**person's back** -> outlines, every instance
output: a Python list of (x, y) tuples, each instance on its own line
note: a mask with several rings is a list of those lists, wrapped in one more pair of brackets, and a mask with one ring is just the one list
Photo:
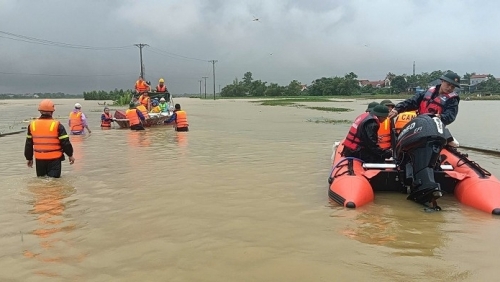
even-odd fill
[(33, 157), (36, 162), (36, 170), (37, 176), (45, 176), (59, 178), (61, 174), (62, 161), (64, 160), (64, 153), (68, 155), (70, 164), (73, 164), (75, 160), (73, 156), (73, 148), (65, 129), (63, 125), (58, 121), (53, 119), (52, 116), (55, 109), (53, 102), (48, 99), (44, 99), (39, 105), (38, 109), (41, 114), (40, 118), (33, 121), (28, 125), (24, 153), (28, 167), (33, 167)]
[(407, 111), (398, 114), (395, 119), (395, 128), (396, 134), (399, 134), (402, 128), (410, 121), (417, 116), (417, 112), (415, 111)]
[(126, 116), (129, 121), (130, 129), (133, 130), (144, 130), (144, 128), (142, 124), (143, 119), (144, 121), (144, 117), (142, 114), (136, 107), (134, 103), (131, 103), (129, 108), (126, 112)]
[(143, 105), (139, 105), (135, 108), (138, 110), (139, 110), (146, 119), (150, 117), (149, 116), (147, 108)]

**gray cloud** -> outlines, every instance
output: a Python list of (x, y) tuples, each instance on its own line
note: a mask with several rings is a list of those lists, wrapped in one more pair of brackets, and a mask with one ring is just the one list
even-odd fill
[(212, 0), (85, 1), (55, 1), (0, 0), (0, 31), (56, 42), (97, 47), (128, 46), (119, 50), (103, 50), (60, 47), (22, 42), (19, 38), (0, 33), (2, 52), (0, 59), (0, 93), (53, 92), (80, 93), (84, 91), (132, 87), (140, 71), (139, 49), (132, 44), (145, 43), (151, 46), (143, 48), (146, 78), (154, 83), (161, 77), (165, 78), (171, 91), (175, 93), (198, 93), (201, 76), (209, 76), (207, 88), (212, 89), (212, 66), (207, 60), (216, 59), (216, 84), (226, 85), (247, 71), (252, 71), (255, 79), (286, 84), (294, 79), (307, 83), (318, 77), (340, 75), (353, 71), (361, 78), (380, 79), (389, 71), (399, 74), (412, 72), (412, 63), (416, 60), (417, 72), (452, 69), (460, 74), (467, 72), (489, 73), (500, 76), (500, 59), (495, 54), (500, 44), (496, 38), (500, 3), (493, 1), (444, 0), (440, 1), (394, 1), (382, 0), (370, 1), (280, 0), (272, 1), (254, 0), (232, 1)]

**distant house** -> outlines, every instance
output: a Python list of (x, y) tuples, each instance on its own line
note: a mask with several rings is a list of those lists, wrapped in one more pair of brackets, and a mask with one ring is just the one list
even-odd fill
[(370, 85), (374, 87), (375, 88), (381, 88), (386, 86), (385, 81), (383, 80), (372, 81), (366, 80), (358, 80), (358, 83), (360, 87), (364, 87), (368, 85)]
[(470, 86), (475, 85), (485, 81), (488, 80), (488, 75), (484, 74), (480, 74), (478, 75), (471, 75), (470, 80)]
[(305, 84), (301, 85), (301, 89), (300, 90), (301, 92), (307, 90), (307, 86), (308, 85)]

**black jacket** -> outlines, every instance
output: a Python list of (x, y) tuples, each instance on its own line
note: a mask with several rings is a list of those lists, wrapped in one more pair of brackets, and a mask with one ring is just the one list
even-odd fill
[(371, 119), (365, 122), (361, 131), (360, 132), (361, 150), (365, 151), (369, 151), (371, 154), (383, 157), (387, 154), (385, 152), (378, 144), (378, 131), (380, 126), (376, 120)]
[[(58, 131), (58, 135), (60, 138), (60, 143), (64, 153), (69, 157), (73, 157), (73, 148), (71, 143), (70, 142), (69, 137), (64, 127), (60, 122), (59, 124)], [(34, 149), (33, 148), (33, 142), (31, 133), (30, 128), (30, 124), (27, 129), (27, 136), (25, 144), (25, 148), (24, 153), (26, 160), (33, 160)], [(52, 117), (42, 115), (39, 119), (52, 119)], [(64, 154), (61, 158), (63, 160), (64, 158)]]
[[(458, 107), (460, 99), (459, 96), (457, 96), (451, 99), (447, 99), (443, 107), (443, 111), (441, 115), (441, 120), (445, 125), (449, 125), (455, 120), (458, 113)], [(425, 93), (415, 94), (413, 97), (399, 103), (395, 107), (396, 111), (399, 113), (407, 111), (418, 110), (421, 102), (424, 97)], [(439, 94), (439, 90), (441, 85), (437, 85), (433, 95), (432, 95), (431, 99), (436, 98)]]

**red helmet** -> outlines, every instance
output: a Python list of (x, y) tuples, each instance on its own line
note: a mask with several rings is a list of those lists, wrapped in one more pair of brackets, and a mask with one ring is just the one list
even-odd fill
[(54, 112), (55, 111), (55, 107), (53, 102), (49, 99), (45, 99), (40, 102), (38, 109), (40, 111), (50, 112)]

